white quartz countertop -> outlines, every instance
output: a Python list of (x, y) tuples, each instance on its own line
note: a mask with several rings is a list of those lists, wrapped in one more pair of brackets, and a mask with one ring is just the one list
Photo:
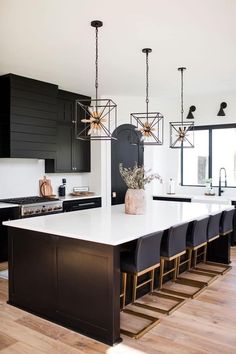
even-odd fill
[(152, 196), (154, 197), (175, 198), (186, 198), (191, 199), (192, 202), (214, 203), (225, 204), (231, 204), (231, 202), (236, 200), (236, 197), (226, 196), (220, 196), (214, 195), (210, 196), (206, 195), (202, 195), (182, 194), (169, 194), (165, 193), (167, 194), (160, 194)]
[(45, 216), (39, 216), (35, 218), (29, 218), (5, 222), (2, 224), (12, 227), (46, 233), (88, 241), (111, 245), (115, 246), (138, 238), (144, 235), (161, 230), (166, 229), (178, 223), (190, 221), (199, 217), (231, 208), (230, 206), (214, 204), (207, 204), (160, 201), (150, 201), (147, 206), (147, 210), (145, 215), (129, 215), (124, 213), (124, 204), (108, 207), (97, 208)]
[(20, 205), (14, 204), (12, 204), (0, 202), (0, 209), (7, 208), (17, 207)]
[(95, 195), (83, 196), (79, 196), (67, 195), (64, 197), (58, 197), (60, 201), (64, 201), (77, 200), (87, 199), (96, 198), (101, 198), (101, 196), (99, 195)]

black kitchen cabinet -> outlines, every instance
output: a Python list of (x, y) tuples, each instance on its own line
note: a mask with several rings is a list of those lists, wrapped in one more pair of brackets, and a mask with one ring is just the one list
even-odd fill
[(75, 138), (75, 102), (77, 98), (90, 100), (90, 97), (84, 96), (66, 91), (62, 90), (58, 90), (57, 109), (57, 129), (56, 148), (57, 152), (55, 161), (45, 161), (45, 172), (51, 173), (54, 172), (64, 173), (75, 172), (90, 172), (90, 141), (83, 141)]
[(174, 197), (162, 196), (164, 197), (160, 196), (153, 196), (153, 200), (166, 201), (184, 202), (191, 202), (191, 198), (179, 197)]
[(3, 262), (8, 260), (8, 240), (7, 227), (2, 225), (2, 222), (5, 221), (9, 220), (18, 219), (19, 217), (19, 208), (17, 207), (11, 207), (7, 208), (1, 208), (0, 211), (0, 262)]
[(23, 158), (56, 159), (56, 143), (57, 103), (57, 98), (58, 86), (53, 84), (40, 81), (12, 74), (8, 74), (0, 77), (0, 93), (1, 97), (0, 114), (0, 157), (5, 158)]
[(63, 212), (69, 212), (79, 210), (81, 210), (93, 208), (97, 208), (102, 206), (102, 201), (101, 197), (93, 197), (95, 198), (76, 199), (68, 200), (63, 202)]

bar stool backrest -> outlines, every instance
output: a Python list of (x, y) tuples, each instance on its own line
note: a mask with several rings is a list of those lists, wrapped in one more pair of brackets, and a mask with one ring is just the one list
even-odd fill
[(193, 221), (189, 225), (187, 233), (187, 246), (195, 247), (200, 245), (207, 241), (207, 229), (209, 220), (209, 216), (206, 216)]
[(233, 220), (235, 209), (232, 209), (228, 210), (224, 210), (222, 213), (221, 219), (220, 222), (220, 233), (223, 234), (224, 234), (228, 233), (233, 230)]
[(138, 239), (136, 248), (135, 253), (135, 258), (136, 268), (138, 272), (153, 266), (156, 264), (160, 263), (160, 248), (163, 231), (159, 231), (142, 237)]
[(207, 232), (207, 236), (208, 240), (219, 235), (220, 224), (220, 220), (221, 218), (222, 212), (218, 213), (216, 213), (209, 216), (209, 220)]
[(186, 236), (187, 230), (189, 223), (183, 223), (172, 226), (168, 229), (165, 242), (166, 244), (166, 252), (168, 257), (171, 257), (180, 253), (186, 250)]

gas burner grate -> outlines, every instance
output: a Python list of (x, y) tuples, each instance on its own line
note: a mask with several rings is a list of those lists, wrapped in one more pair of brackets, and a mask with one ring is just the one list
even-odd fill
[(59, 200), (58, 198), (42, 197), (37, 196), (34, 196), (30, 197), (26, 197), (12, 198), (4, 199), (0, 200), (2, 202), (13, 204), (21, 204), (19, 205), (32, 204), (37, 203), (50, 202)]

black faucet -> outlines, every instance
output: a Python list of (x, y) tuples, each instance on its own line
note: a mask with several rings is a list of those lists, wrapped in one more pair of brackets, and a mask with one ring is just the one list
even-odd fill
[(225, 187), (227, 187), (227, 179), (226, 170), (223, 166), (221, 169), (220, 167), (219, 174), (219, 186), (218, 195), (221, 196), (221, 193), (224, 192), (221, 188), (221, 181), (222, 183), (221, 178), (221, 172), (223, 169), (225, 176)]

